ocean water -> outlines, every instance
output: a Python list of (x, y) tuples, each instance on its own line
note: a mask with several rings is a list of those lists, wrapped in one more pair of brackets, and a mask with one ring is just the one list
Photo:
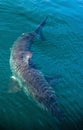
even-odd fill
[[(0, 0), (0, 129), (3, 130), (82, 130), (83, 126), (82, 127), (83, 121), (83, 0), (69, 0), (71, 1), (63, 0), (13, 0)], [(60, 109), (64, 112), (65, 116), (64, 121), (59, 121), (48, 112), (39, 107), (36, 103), (28, 98), (22, 91), (16, 92), (8, 93), (8, 88), (12, 87), (13, 84), (10, 78), (12, 74), (11, 73), (9, 62), (10, 56), (10, 49), (17, 37), (21, 35), (24, 32), (29, 32), (34, 31), (38, 24), (42, 21), (45, 16), (49, 16), (48, 17), (47, 23), (43, 30), (44, 36), (45, 34), (46, 40), (42, 42), (40, 38), (36, 39), (32, 47), (33, 55), (33, 59), (35, 63), (42, 72), (46, 75), (57, 76), (61, 77), (60, 81), (53, 87), (56, 93), (58, 101), (60, 105)]]

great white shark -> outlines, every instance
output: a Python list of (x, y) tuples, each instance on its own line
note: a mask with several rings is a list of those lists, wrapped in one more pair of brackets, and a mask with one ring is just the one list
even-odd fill
[(27, 94), (28, 94), (33, 97), (36, 101), (42, 105), (48, 110), (55, 116), (59, 119), (63, 119), (63, 115), (61, 110), (60, 109), (58, 101), (57, 103), (57, 98), (55, 92), (51, 86), (49, 82), (50, 78), (46, 77), (41, 71), (36, 68), (35, 68), (33, 63), (32, 60), (32, 56), (31, 45), (33, 44), (34, 40), (35, 39), (37, 35), (41, 35), (39, 36), (44, 40), (43, 34), (42, 33), (42, 29), (46, 23), (47, 19), (47, 16), (40, 24), (35, 31), (34, 31), (30, 33), (24, 33), (18, 38), (17, 39), (14, 43), (11, 49), (10, 60), (10, 65), (13, 76), (12, 78), (16, 80), (19, 84), (19, 87)]

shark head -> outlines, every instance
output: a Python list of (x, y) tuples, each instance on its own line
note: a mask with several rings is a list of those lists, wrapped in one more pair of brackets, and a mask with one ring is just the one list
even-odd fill
[(33, 40), (34, 40), (35, 36), (36, 36), (35, 32), (31, 32), (29, 33), (22, 33), (21, 37), (24, 39)]

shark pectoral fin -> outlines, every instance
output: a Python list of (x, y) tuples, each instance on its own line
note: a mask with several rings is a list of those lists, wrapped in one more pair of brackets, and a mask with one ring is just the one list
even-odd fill
[(37, 69), (37, 68), (36, 64), (31, 60), (33, 59), (30, 59), (29, 64), (31, 67)]
[(53, 86), (60, 82), (61, 80), (61, 76), (47, 76), (46, 74), (45, 78), (50, 85)]
[(21, 91), (21, 89), (17, 80), (16, 77), (12, 76), (11, 77), (9, 83), (8, 93), (15, 93), (19, 91)]

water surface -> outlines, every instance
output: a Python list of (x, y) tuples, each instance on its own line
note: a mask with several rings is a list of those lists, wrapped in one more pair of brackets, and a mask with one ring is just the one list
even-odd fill
[[(72, 0), (68, 1), (64, 0), (39, 0), (41, 1), (35, 0), (0, 0), (0, 125), (1, 129), (16, 130), (16, 129), (21, 130), (25, 129), (34, 130), (40, 130), (44, 129), (53, 130), (66, 130), (64, 129), (73, 130), (82, 130), (83, 116), (83, 0)], [(45, 16), (48, 16), (48, 20), (46, 25), (43, 31), (47, 41), (41, 41), (38, 37), (35, 41), (32, 48), (33, 52), (33, 59), (35, 63), (36, 63), (38, 67), (44, 74), (61, 76), (60, 82), (54, 87), (57, 97), (59, 103), (61, 108), (65, 114), (66, 118), (63, 122), (59, 122), (47, 112), (41, 108), (40, 108), (32, 101), (22, 92), (14, 93), (8, 93), (7, 90), (12, 84), (10, 79), (11, 73), (9, 62), (10, 54), (10, 48), (12, 47), (13, 43), (19, 35), (24, 32), (30, 32), (34, 30), (40, 22)]]

